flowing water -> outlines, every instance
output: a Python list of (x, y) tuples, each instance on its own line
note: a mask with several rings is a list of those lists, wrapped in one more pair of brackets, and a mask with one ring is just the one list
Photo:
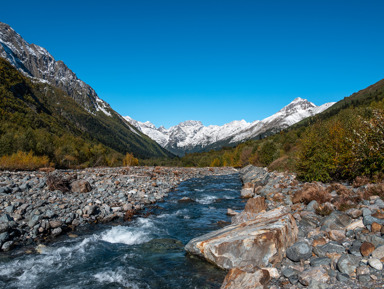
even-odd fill
[[(115, 226), (107, 225), (96, 227), (92, 233), (85, 234), (73, 239), (68, 238), (58, 241), (43, 248), (41, 254), (17, 254), (0, 256), (0, 288), (142, 288), (219, 288), (226, 273), (214, 266), (198, 258), (186, 254), (183, 247), (192, 238), (220, 228), (219, 221), (231, 221), (226, 215), (227, 208), (243, 209), (244, 205), (240, 198), (241, 184), (237, 174), (224, 176), (215, 176), (189, 180), (180, 184), (176, 191), (171, 193), (163, 203), (159, 203), (153, 214), (146, 218), (137, 217), (134, 221)], [(179, 203), (178, 200), (186, 196), (196, 201), (187, 203)]]

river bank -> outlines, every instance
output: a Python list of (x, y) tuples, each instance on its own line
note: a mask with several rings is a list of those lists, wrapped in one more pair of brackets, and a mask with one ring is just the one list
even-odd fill
[(326, 184), (322, 183), (300, 183), (293, 174), (270, 172), (264, 168), (249, 166), (240, 170), (243, 187), (241, 194), (247, 201), (244, 211), (227, 210), (233, 216), (231, 224), (223, 228), (195, 238), (186, 245), (186, 250), (228, 271), (221, 289), (280, 288), (380, 288), (384, 286), (383, 272), (384, 250), (384, 200), (384, 183), (368, 184), (366, 179), (357, 179), (353, 184), (343, 183)]
[(106, 223), (118, 220), (128, 220), (147, 206), (163, 200), (171, 190), (183, 181), (194, 178), (235, 173), (233, 168), (178, 168), (156, 167), (131, 167), (129, 168), (93, 168), (82, 170), (56, 170), (52, 172), (37, 171), (31, 172), (0, 172), (0, 245), (1, 251), (7, 251), (25, 245), (34, 245), (51, 241), (61, 235), (75, 233), (77, 228), (87, 224)]

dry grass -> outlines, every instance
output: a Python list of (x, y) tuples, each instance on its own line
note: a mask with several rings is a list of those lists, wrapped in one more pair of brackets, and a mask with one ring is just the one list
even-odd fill
[(367, 177), (365, 176), (359, 177), (360, 176), (356, 177), (354, 181), (353, 182), (353, 187), (355, 188), (360, 187), (366, 185), (370, 182), (370, 179)]
[(368, 185), (367, 189), (364, 191), (363, 196), (364, 199), (368, 199), (372, 196), (379, 196), (383, 201), (384, 199), (384, 183), (379, 183), (377, 184), (372, 184)]
[(328, 191), (321, 187), (315, 183), (306, 183), (301, 190), (296, 192), (293, 197), (292, 200), (293, 203), (297, 203), (301, 202), (307, 204), (313, 200), (315, 200), (320, 204), (322, 204), (331, 200), (331, 197)]

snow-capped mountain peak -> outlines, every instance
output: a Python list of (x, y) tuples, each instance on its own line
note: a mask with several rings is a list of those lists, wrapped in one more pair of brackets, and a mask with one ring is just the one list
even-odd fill
[(275, 114), (262, 120), (256, 120), (250, 123), (244, 120), (235, 120), (222, 126), (214, 125), (204, 126), (201, 121), (189, 120), (167, 129), (162, 126), (158, 128), (148, 121), (144, 123), (134, 120), (127, 116), (126, 120), (136, 127), (139, 130), (157, 142), (162, 146), (172, 152), (178, 155), (184, 155), (185, 153), (203, 151), (208, 149), (219, 148), (228, 145), (234, 145), (245, 140), (252, 139), (265, 134), (274, 133), (286, 128), (302, 120), (303, 119), (321, 112), (333, 105), (335, 103), (327, 103), (321, 106), (317, 106), (305, 99), (297, 98), (290, 103)]

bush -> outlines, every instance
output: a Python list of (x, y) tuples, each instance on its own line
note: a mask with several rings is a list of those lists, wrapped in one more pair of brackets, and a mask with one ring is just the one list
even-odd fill
[(134, 157), (132, 153), (127, 153), (123, 160), (123, 165), (126, 166), (138, 166), (139, 163), (137, 158)]
[(50, 165), (48, 156), (36, 156), (31, 152), (27, 153), (22, 151), (18, 151), (18, 152), (11, 155), (10, 156), (6, 155), (0, 158), (0, 169), (17, 170), (35, 170), (41, 168), (46, 167)]

